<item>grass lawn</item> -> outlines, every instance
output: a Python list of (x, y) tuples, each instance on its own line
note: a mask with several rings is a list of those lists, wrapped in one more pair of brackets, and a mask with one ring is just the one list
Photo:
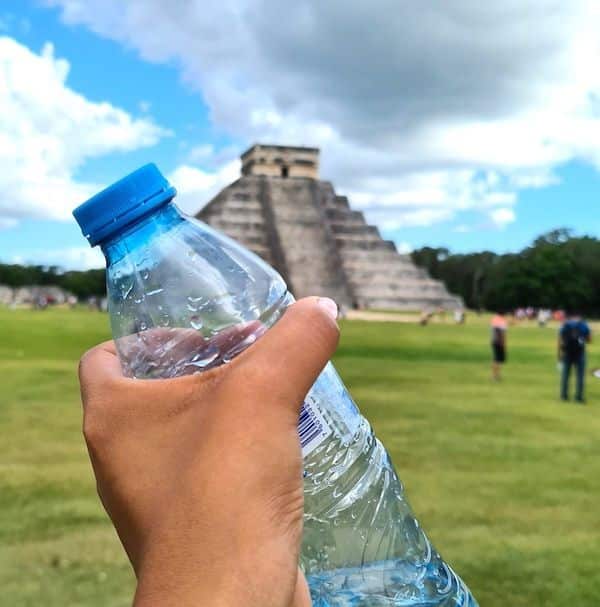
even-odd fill
[[(560, 404), (556, 398), (558, 378), (555, 363), (555, 329), (512, 328), (509, 333), (509, 359), (503, 383), (490, 382), (488, 332), (485, 321), (469, 317), (466, 327), (438, 324), (428, 326), (350, 321), (343, 323), (342, 342), (334, 361), (360, 406), (391, 453), (417, 515), (440, 552), (466, 580), (483, 607), (596, 606), (600, 603), (600, 507), (600, 381), (588, 376), (588, 407)], [(18, 311), (0, 310), (0, 366), (2, 382), (0, 393), (0, 605), (10, 607), (113, 607), (130, 605), (133, 580), (116, 538), (99, 505), (80, 433), (80, 411), (76, 372), (77, 359), (85, 349), (109, 336), (106, 316), (84, 310)], [(591, 345), (590, 367), (600, 366), (600, 350)]]

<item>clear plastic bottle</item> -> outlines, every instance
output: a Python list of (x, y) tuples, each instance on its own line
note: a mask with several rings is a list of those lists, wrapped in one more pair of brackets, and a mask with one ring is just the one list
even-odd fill
[[(176, 192), (153, 165), (146, 165), (81, 205), (73, 212), (91, 246), (100, 244), (106, 258), (109, 308), (112, 331), (125, 374), (139, 378), (165, 378), (198, 372), (230, 361), (276, 322), (293, 299), (281, 277), (262, 260), (222, 234), (181, 213), (172, 202)], [(432, 547), (408, 505), (402, 485), (384, 448), (359, 412), (330, 362), (306, 396), (299, 422), (305, 469), (305, 521), (301, 565), (309, 581), (314, 607), (413, 606), (476, 607), (476, 602), (465, 585)]]

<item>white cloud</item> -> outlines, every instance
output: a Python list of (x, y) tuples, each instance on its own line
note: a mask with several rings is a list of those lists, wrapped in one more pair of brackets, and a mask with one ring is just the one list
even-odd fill
[(194, 166), (186, 164), (178, 167), (168, 177), (169, 181), (176, 187), (178, 194), (176, 200), (177, 205), (184, 211), (191, 214), (195, 214), (207, 203), (224, 187), (236, 179), (240, 173), (240, 160), (233, 160), (214, 172), (208, 172)]
[(414, 247), (410, 244), (410, 243), (402, 241), (404, 242), (400, 242), (396, 243), (396, 247), (399, 253), (402, 254), (407, 254), (411, 253)]
[(12, 218), (4, 217), (0, 217), (0, 230), (4, 229), (8, 229), (13, 227), (17, 225), (18, 221), (16, 219)]
[(472, 231), (473, 231), (473, 227), (467, 224), (458, 224), (453, 230), (454, 232), (459, 233), (468, 233)]
[(39, 55), (9, 37), (0, 37), (0, 183), (0, 218), (5, 222), (13, 222), (24, 217), (68, 218), (72, 208), (98, 189), (97, 185), (76, 180), (76, 171), (87, 159), (111, 153), (128, 151), (154, 144), (168, 132), (147, 119), (137, 119), (107, 102), (92, 102), (68, 87), (66, 83), (70, 67), (68, 62), (55, 56), (52, 44), (46, 44)]
[(495, 226), (500, 229), (504, 229), (507, 225), (515, 221), (516, 217), (515, 213), (513, 209), (501, 207), (490, 212), (490, 218)]
[(370, 0), (340, 0), (287, 3), (276, 0), (222, 0), (218, 3), (193, 0), (173, 6), (160, 0), (45, 0), (47, 4), (62, 7), (65, 22), (85, 24), (96, 32), (136, 48), (145, 60), (179, 64), (185, 81), (201, 91), (216, 124), (240, 140), (319, 145), (323, 152), (323, 174), (386, 225), (425, 224), (449, 219), (464, 209), (479, 210), (486, 217), (497, 215), (505, 226), (521, 189), (553, 184), (553, 169), (575, 158), (600, 166), (600, 8), (588, 0), (506, 0), (496, 3), (461, 0), (436, 4), (379, 0), (375, 11)]
[(560, 179), (549, 170), (547, 169), (541, 169), (543, 170), (531, 171), (527, 170), (523, 171), (514, 171), (510, 176), (510, 183), (517, 188), (541, 188), (560, 183)]
[(201, 162), (205, 162), (209, 161), (213, 158), (216, 151), (214, 145), (210, 144), (200, 144), (192, 148), (189, 153), (189, 157), (190, 161)]

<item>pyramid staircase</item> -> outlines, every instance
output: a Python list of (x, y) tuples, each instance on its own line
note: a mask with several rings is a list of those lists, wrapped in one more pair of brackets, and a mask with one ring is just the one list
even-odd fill
[(347, 197), (337, 195), (331, 183), (315, 179), (299, 177), (290, 178), (259, 175), (245, 175), (226, 187), (197, 214), (198, 218), (233, 238), (257, 254), (280, 272), (296, 297), (311, 295), (327, 295), (343, 306), (360, 308), (417, 310), (436, 307), (453, 308), (462, 307), (461, 299), (448, 293), (442, 282), (430, 278), (424, 270), (416, 267), (409, 256), (398, 253), (393, 242), (384, 240), (376, 227), (367, 224), (362, 212), (351, 210)]

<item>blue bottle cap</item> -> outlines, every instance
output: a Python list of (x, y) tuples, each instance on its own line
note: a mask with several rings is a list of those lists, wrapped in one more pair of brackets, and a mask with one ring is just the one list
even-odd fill
[(114, 235), (135, 221), (171, 200), (176, 194), (176, 190), (161, 173), (154, 163), (150, 163), (138, 169), (95, 195), (74, 210), (73, 215), (91, 246), (95, 246), (99, 243)]

